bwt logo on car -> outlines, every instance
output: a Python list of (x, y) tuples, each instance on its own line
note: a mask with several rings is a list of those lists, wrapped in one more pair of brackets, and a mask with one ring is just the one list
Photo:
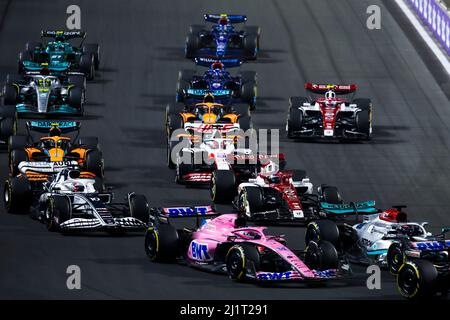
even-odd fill
[(419, 242), (415, 243), (416, 246), (418, 250), (442, 250), (450, 246), (450, 240), (446, 240), (445, 243), (436, 241), (428, 242)]
[(181, 207), (177, 208), (168, 208), (167, 211), (169, 215), (170, 216), (189, 216), (202, 215), (206, 215), (208, 211), (208, 207)]
[(191, 244), (191, 253), (193, 258), (199, 260), (211, 260), (211, 258), (209, 254), (208, 253), (208, 244), (198, 243), (196, 241), (192, 241)]
[(261, 280), (286, 280), (291, 278), (291, 276), (292, 272), (288, 271), (290, 272), (273, 272), (261, 273), (257, 275), (258, 279)]

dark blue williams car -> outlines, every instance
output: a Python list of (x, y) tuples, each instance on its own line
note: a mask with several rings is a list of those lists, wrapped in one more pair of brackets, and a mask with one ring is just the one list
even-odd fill
[(199, 57), (234, 58), (250, 60), (255, 60), (259, 49), (260, 28), (256, 26), (244, 26), (241, 30), (237, 30), (233, 24), (244, 23), (248, 20), (245, 15), (209, 14), (204, 14), (204, 20), (213, 24), (212, 28), (208, 28), (204, 25), (191, 25), (189, 33), (186, 38), (185, 53), (186, 57), (191, 59)]
[(206, 94), (211, 93), (217, 102), (226, 104), (231, 103), (244, 103), (249, 105), (250, 110), (254, 110), (256, 106), (257, 86), (256, 72), (252, 71), (240, 71), (236, 76), (232, 76), (226, 68), (236, 67), (242, 65), (242, 60), (236, 59), (224, 59), (218, 60), (207, 58), (196, 58), (195, 61), (198, 66), (210, 66), (203, 74), (197, 74), (196, 70), (183, 70), (179, 72), (177, 87), (177, 94), (176, 98), (177, 102), (201, 102)]

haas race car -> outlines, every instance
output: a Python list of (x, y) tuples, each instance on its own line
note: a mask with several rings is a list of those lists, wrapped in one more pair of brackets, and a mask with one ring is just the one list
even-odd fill
[[(145, 251), (150, 260), (154, 262), (179, 262), (205, 270), (220, 273), (226, 273), (232, 279), (236, 281), (243, 281), (248, 280), (258, 282), (283, 281), (293, 281), (314, 282), (341, 278), (350, 271), (348, 264), (339, 259), (337, 252), (333, 245), (326, 241), (310, 242), (304, 251), (289, 249), (286, 245), (286, 240), (281, 236), (267, 236), (265, 227), (249, 227), (245, 225), (245, 219), (240, 218), (235, 214), (223, 214), (213, 218), (218, 214), (213, 211), (211, 207), (176, 207), (172, 208), (151, 209), (150, 219), (154, 224), (148, 228), (145, 237)], [(169, 223), (172, 218), (193, 216), (197, 217), (197, 227), (192, 229), (177, 229)], [(201, 223), (200, 218), (207, 218)]]
[(45, 67), (38, 72), (28, 72), (23, 75), (8, 75), (3, 91), (5, 105), (14, 105), (18, 114), (39, 114), (43, 115), (56, 114), (68, 114), (81, 116), (84, 112), (85, 93), (84, 82), (84, 76), (76, 75), (66, 76), (58, 75), (51, 75), (49, 69)]
[(147, 226), (149, 219), (148, 203), (145, 196), (132, 193), (127, 194), (127, 203), (112, 203), (113, 194), (98, 190), (98, 181), (94, 174), (77, 170), (72, 168), (64, 168), (57, 174), (49, 175), (46, 181), (42, 182), (41, 188), (33, 190), (29, 181), (25, 175), (10, 178), (5, 182), (4, 199), (8, 213), (28, 213), (31, 207), (33, 217), (45, 223), (49, 231), (65, 231), (74, 230), (83, 231), (94, 230), (117, 231), (143, 231)]
[[(308, 97), (291, 97), (289, 101), (288, 118), (287, 116), (286, 130), (288, 138), (323, 138), (330, 139), (334, 138), (343, 139), (352, 139), (367, 140), (371, 138), (372, 134), (372, 104), (370, 99), (363, 98), (353, 99), (353, 94), (357, 89), (357, 85), (327, 85), (306, 83), (305, 88), (311, 95)], [(351, 99), (345, 99), (340, 96), (351, 95)]]
[(254, 60), (256, 59), (259, 48), (260, 28), (256, 26), (246, 26), (241, 30), (236, 30), (234, 24), (241, 23), (245, 23), (247, 19), (246, 15), (208, 14), (204, 14), (204, 21), (214, 24), (210, 29), (203, 25), (191, 25), (189, 32), (186, 38), (185, 51), (186, 57), (192, 59), (198, 57), (231, 58)]
[(257, 85), (256, 72), (252, 71), (240, 71), (237, 76), (232, 76), (230, 72), (224, 68), (242, 65), (242, 61), (237, 59), (228, 59), (218, 60), (203, 58), (196, 58), (195, 60), (197, 65), (209, 66), (210, 68), (202, 74), (197, 74), (196, 70), (183, 70), (179, 72), (177, 87), (177, 101), (187, 103), (200, 102), (207, 93), (213, 94), (216, 102), (224, 104), (242, 103), (250, 105), (250, 110), (254, 110), (256, 107)]
[[(25, 168), (31, 168), (29, 174), (32, 175), (34, 171), (40, 167), (46, 168), (53, 163), (64, 165), (66, 163), (70, 164), (74, 162), (84, 170), (94, 173), (97, 177), (103, 177), (104, 165), (103, 157), (98, 144), (98, 138), (94, 137), (78, 137), (81, 123), (72, 121), (28, 121), (26, 124), (28, 135), (19, 135), (11, 136), (9, 140), (9, 165), (10, 175), (15, 176), (21, 171), (21, 167)], [(42, 132), (48, 132), (48, 136), (41, 137), (38, 141), (34, 141), (31, 131)], [(77, 134), (74, 140), (61, 134), (76, 131)]]
[[(99, 69), (100, 59), (100, 49), (98, 44), (84, 44), (86, 33), (82, 31), (41, 31), (41, 38), (50, 38), (54, 40), (44, 44), (41, 42), (27, 42), (24, 50), (19, 53), (18, 60), (18, 72), (21, 74), (30, 71), (37, 71), (41, 69), (44, 63), (51, 71), (60, 72), (74, 71), (82, 73), (89, 81), (95, 78), (95, 70)], [(82, 39), (79, 46), (71, 44), (68, 40), (77, 39)]]

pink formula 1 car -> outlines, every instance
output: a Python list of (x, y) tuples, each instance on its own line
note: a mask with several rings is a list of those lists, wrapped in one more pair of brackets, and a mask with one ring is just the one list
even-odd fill
[[(177, 261), (209, 271), (227, 273), (231, 279), (241, 281), (245, 280), (266, 281), (314, 281), (340, 278), (351, 272), (348, 263), (339, 259), (336, 249), (331, 243), (326, 241), (316, 242), (310, 241), (305, 251), (295, 251), (288, 248), (286, 242), (282, 236), (270, 236), (265, 233), (266, 227), (249, 227), (245, 225), (245, 219), (241, 218), (236, 214), (218, 214), (209, 206), (202, 207), (179, 207), (151, 209), (151, 216), (153, 220), (153, 226), (148, 228), (145, 237), (145, 248), (147, 256), (154, 262), (167, 261)], [(178, 217), (197, 217), (197, 227), (191, 230), (186, 228), (177, 230), (170, 222), (171, 218)]]

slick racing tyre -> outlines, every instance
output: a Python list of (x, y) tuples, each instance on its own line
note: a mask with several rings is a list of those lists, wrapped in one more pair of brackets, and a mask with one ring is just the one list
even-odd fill
[(68, 77), (68, 83), (77, 87), (81, 88), (83, 91), (86, 90), (86, 77), (82, 75), (71, 75), (69, 76)]
[(147, 199), (144, 195), (139, 194), (135, 194), (131, 196), (130, 201), (130, 215), (135, 218), (146, 224), (150, 223), (149, 222), (149, 205)]
[(240, 94), (241, 100), (246, 103), (250, 106), (250, 110), (255, 110), (256, 106), (257, 88), (256, 83), (253, 81), (249, 81), (244, 83), (241, 87)]
[(15, 134), (17, 127), (17, 122), (15, 117), (7, 117), (9, 118), (4, 118), (0, 120), (0, 139), (6, 141), (12, 136)]
[(189, 29), (189, 33), (191, 34), (198, 35), (198, 33), (205, 29), (205, 26), (203, 25), (191, 25)]
[(372, 107), (372, 103), (370, 99), (360, 98), (358, 99), (354, 99), (352, 103), (356, 104), (362, 110), (357, 113), (356, 118), (356, 127), (359, 132), (364, 134), (364, 140), (370, 140), (372, 133), (372, 114), (373, 110)]
[(319, 220), (311, 222), (307, 225), (305, 236), (305, 243), (310, 243), (308, 242), (313, 241), (317, 243), (321, 241), (327, 241), (331, 243), (336, 246), (338, 246), (340, 241), (340, 236), (338, 227), (334, 221), (328, 220)]
[(241, 71), (240, 75), (242, 80), (244, 83), (249, 82), (254, 82), (256, 85), (257, 83), (257, 73), (254, 71)]
[(92, 150), (100, 150), (98, 137), (80, 137), (78, 141), (78, 144), (87, 149)]
[(230, 170), (215, 170), (212, 175), (211, 182), (211, 198), (214, 203), (220, 203), (224, 204), (232, 202), (235, 195), (236, 178), (234, 172)]
[(90, 53), (83, 53), (80, 58), (79, 65), (80, 71), (86, 75), (87, 80), (93, 80), (95, 77), (95, 62), (94, 55)]
[(100, 60), (100, 48), (99, 44), (84, 44), (82, 48), (82, 52), (85, 53), (92, 54), (94, 58), (94, 66), (95, 70), (99, 70)]
[(32, 56), (31, 52), (27, 50), (22, 50), (24, 51), (19, 52), (18, 59), (18, 73), (21, 74), (25, 72), (24, 64), (22, 64), (26, 61), (30, 61), (32, 60)]
[(4, 189), (4, 201), (6, 209), (8, 213), (23, 214), (28, 214), (32, 203), (32, 193), (31, 186), (28, 179), (25, 177), (11, 177), (5, 182)]
[(390, 246), (387, 253), (386, 259), (389, 272), (394, 275), (397, 275), (400, 268), (406, 261), (406, 256), (403, 250), (401, 243), (395, 242), (390, 245)]
[(3, 101), (5, 105), (15, 105), (17, 101), (18, 91), (18, 89), (13, 84), (7, 83), (6, 83), (3, 88)]
[(25, 44), (25, 50), (30, 52), (34, 52), (32, 51), (36, 50), (42, 49), (42, 44), (43, 43), (34, 41), (30, 41)]
[(339, 264), (338, 254), (336, 249), (333, 244), (327, 241), (322, 240), (318, 242), (312, 241), (309, 242), (305, 250), (305, 261), (309, 268), (319, 270), (338, 269)]
[(241, 116), (243, 117), (239, 117), (237, 122), (239, 125), (240, 129), (244, 131), (244, 133), (248, 131), (249, 129), (253, 128), (252, 122), (251, 120), (251, 116)]
[(238, 198), (239, 210), (241, 215), (245, 215), (252, 219), (254, 213), (262, 210), (264, 205), (262, 190), (258, 187), (245, 187), (240, 193)]
[(94, 189), (98, 192), (102, 192), (106, 191), (106, 187), (103, 178), (97, 177), (95, 177), (94, 180), (95, 180), (94, 185)]
[(248, 60), (256, 60), (257, 56), (258, 48), (258, 36), (255, 34), (249, 34), (244, 37), (243, 44), (245, 56)]
[(96, 150), (92, 150), (87, 153), (85, 161), (85, 165), (86, 171), (93, 173), (98, 177), (104, 178), (104, 160), (100, 151)]
[(191, 81), (196, 72), (195, 70), (181, 70), (179, 72), (177, 86), (177, 102), (183, 102), (186, 95), (185, 91), (189, 89)]
[(145, 250), (146, 254), (151, 261), (156, 262), (170, 262), (174, 261), (177, 257), (178, 253), (178, 234), (176, 229), (172, 225), (166, 224), (159, 224), (156, 226), (148, 228), (145, 234)]
[(198, 49), (199, 49), (200, 41), (199, 37), (197, 33), (191, 33), (187, 35), (185, 46), (185, 56), (190, 59), (195, 58), (195, 55)]
[(22, 149), (13, 149), (9, 154), (9, 171), (11, 176), (16, 176), (20, 173), (19, 168), (19, 164), (24, 161), (29, 161), (28, 156), (26, 152)]
[(244, 30), (246, 34), (253, 34), (257, 36), (257, 46), (258, 52), (260, 49), (260, 42), (261, 28), (257, 26), (246, 26), (242, 29)]
[(289, 105), (287, 122), (286, 126), (287, 138), (294, 138), (294, 132), (302, 130), (303, 120), (303, 112), (298, 108), (304, 105), (302, 104), (309, 101), (304, 97), (291, 97), (289, 100)]
[(83, 114), (83, 89), (80, 87), (74, 87), (69, 90), (68, 104), (69, 102), (70, 107), (71, 107), (78, 110), (78, 113)]
[(227, 273), (230, 279), (237, 281), (242, 281), (247, 279), (248, 273), (248, 269), (253, 269), (250, 264), (253, 264), (254, 270), (259, 271), (260, 267), (260, 255), (257, 248), (251, 244), (244, 243), (235, 245), (228, 250), (226, 257), (226, 267)]
[(28, 137), (24, 135), (15, 135), (8, 138), (8, 149), (10, 153), (12, 150), (19, 149), (23, 150), (28, 144)]
[(342, 204), (343, 202), (342, 197), (339, 192), (337, 187), (333, 186), (322, 185), (320, 188), (320, 198), (322, 202), (324, 202), (334, 204)]
[(60, 226), (62, 223), (71, 219), (71, 204), (69, 198), (65, 196), (61, 196), (53, 195), (48, 199), (47, 203), (47, 207), (45, 213), (45, 218), (47, 229), (50, 231), (60, 231)]
[(408, 261), (403, 264), (398, 271), (397, 280), (397, 286), (400, 293), (403, 297), (410, 299), (415, 299), (429, 297), (436, 293), (438, 282), (438, 273), (435, 266), (429, 260), (416, 260), (412, 261)]

